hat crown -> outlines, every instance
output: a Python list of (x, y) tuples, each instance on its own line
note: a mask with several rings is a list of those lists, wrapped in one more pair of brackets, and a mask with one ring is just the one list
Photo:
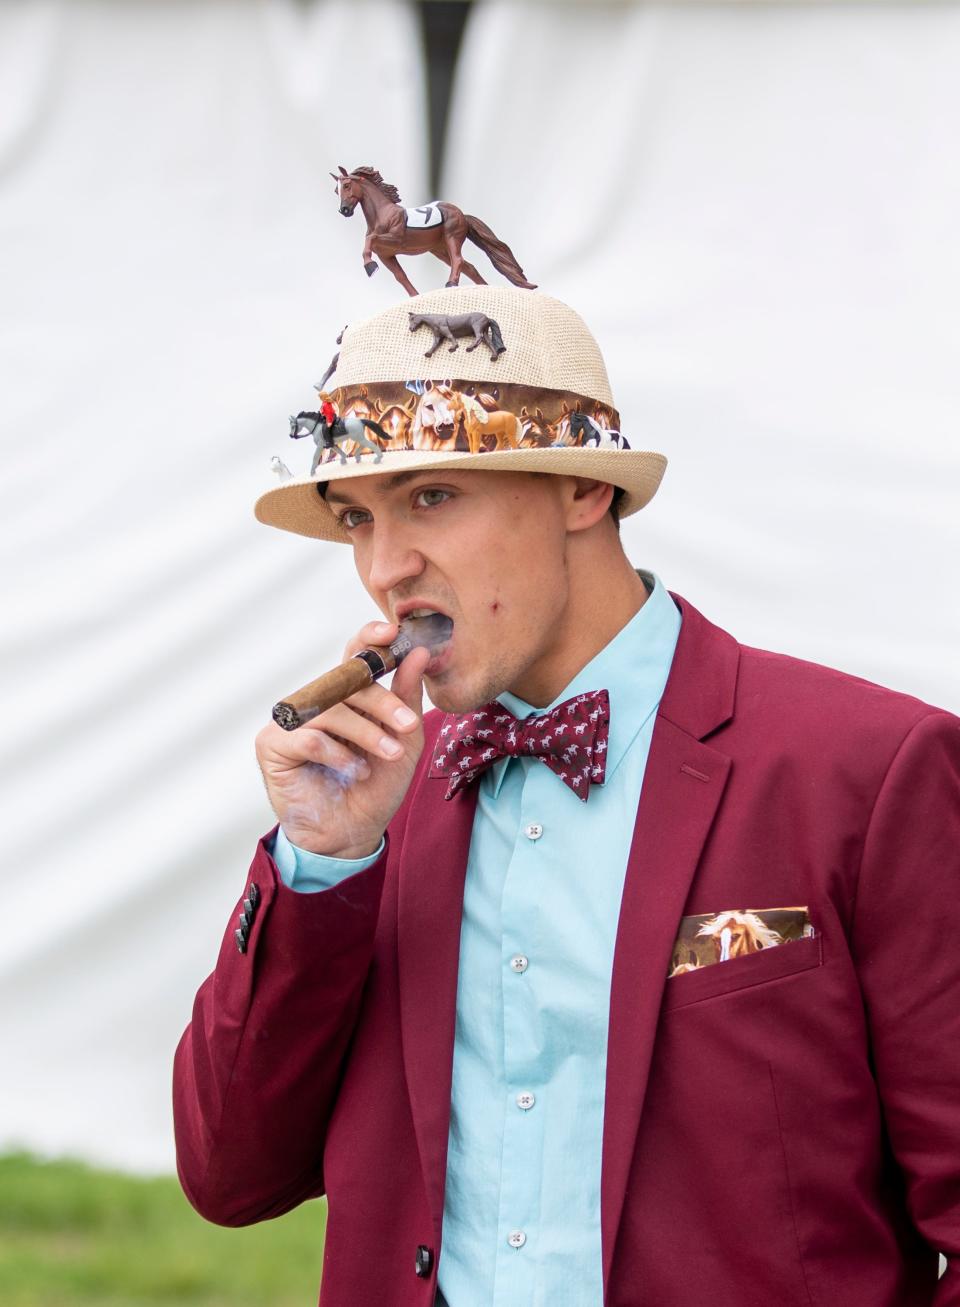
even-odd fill
[[(501, 382), (573, 393), (614, 407), (608, 376), (598, 345), (580, 315), (564, 303), (548, 295), (525, 289), (481, 285), (439, 289), (412, 297), (372, 317), (350, 324), (343, 335), (334, 384), (340, 386), (413, 380), (443, 380), (455, 375), (458, 379), (490, 383)], [(434, 338), (426, 325), (410, 330), (411, 314), (450, 316), (480, 312), (497, 322), (506, 349), (494, 360), (486, 347), (467, 351), (463, 338), (454, 354), (449, 352), (445, 341), (430, 357), (424, 357)]]

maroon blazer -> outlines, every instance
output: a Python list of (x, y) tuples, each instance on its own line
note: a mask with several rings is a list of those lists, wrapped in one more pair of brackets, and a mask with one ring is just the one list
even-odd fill
[[(602, 1165), (602, 1249), (606, 1307), (960, 1307), (960, 869), (960, 720), (928, 705), (831, 670), (742, 646), (680, 599), (684, 623), (652, 739), (624, 888), (613, 969)], [(430, 713), (424, 757), (378, 862), (329, 891), (303, 896), (285, 887), (261, 843), (244, 886), (259, 886), (238, 951), (235, 915), (175, 1057), (175, 1116), (180, 1177), (190, 1201), (209, 1220), (235, 1226), (278, 1215), (312, 1195), (330, 1196), (320, 1307), (432, 1307), (441, 1246), (462, 892), (476, 791), (444, 801), (445, 784), (425, 776), (440, 714)], [(816, 935), (667, 979), (674, 941), (684, 915), (807, 905)], [(939, 1285), (937, 1249), (954, 1259)]]

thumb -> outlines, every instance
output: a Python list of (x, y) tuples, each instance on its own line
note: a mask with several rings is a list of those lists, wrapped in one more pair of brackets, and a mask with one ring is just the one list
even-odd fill
[(411, 651), (402, 662), (394, 674), (391, 686), (392, 691), (422, 718), (423, 712), (423, 673), (431, 658), (430, 650), (418, 648)]

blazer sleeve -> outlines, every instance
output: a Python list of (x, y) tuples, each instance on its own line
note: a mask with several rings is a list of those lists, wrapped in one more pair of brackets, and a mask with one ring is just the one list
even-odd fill
[[(325, 1136), (372, 956), (387, 857), (386, 847), (372, 864), (323, 891), (302, 895), (284, 884), (267, 849), (268, 835), (259, 845), (221, 947), (216, 968), (197, 993), (191, 1022), (177, 1047), (174, 1069), (174, 1121), (179, 1179), (189, 1200), (204, 1217), (222, 1225), (242, 1225), (274, 1216), (323, 1191), (322, 1158)], [(236, 934), (244, 910), (249, 920), (242, 952)]]
[(920, 720), (903, 740), (888, 769), (876, 799), (864, 847), (854, 918), (853, 945), (866, 1006), (875, 1070), (891, 1146), (904, 1175), (909, 1208), (916, 1227), (928, 1243), (947, 1257), (948, 1265), (933, 1302), (936, 1307), (960, 1307), (960, 946), (956, 930), (960, 889), (960, 719), (936, 710)]

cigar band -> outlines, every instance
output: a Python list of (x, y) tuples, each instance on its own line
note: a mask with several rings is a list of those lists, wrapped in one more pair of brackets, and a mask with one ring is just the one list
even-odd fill
[(387, 673), (391, 669), (381, 655), (374, 650), (368, 648), (358, 652), (353, 657), (365, 663), (371, 673), (371, 677), (375, 680)]

